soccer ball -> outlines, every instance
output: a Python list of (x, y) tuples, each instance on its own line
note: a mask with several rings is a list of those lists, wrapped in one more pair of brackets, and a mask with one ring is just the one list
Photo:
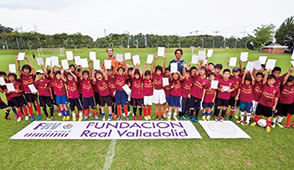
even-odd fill
[(261, 119), (258, 121), (258, 125), (261, 127), (265, 127), (266, 125), (266, 120), (265, 119)]

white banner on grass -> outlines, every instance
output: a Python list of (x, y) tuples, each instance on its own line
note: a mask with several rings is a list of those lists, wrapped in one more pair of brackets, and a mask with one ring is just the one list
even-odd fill
[(199, 133), (196, 129), (194, 125), (189, 121), (99, 121), (77, 122), (67, 121), (69, 122), (53, 121), (35, 121), (30, 124), (9, 139), (181, 139), (202, 138)]

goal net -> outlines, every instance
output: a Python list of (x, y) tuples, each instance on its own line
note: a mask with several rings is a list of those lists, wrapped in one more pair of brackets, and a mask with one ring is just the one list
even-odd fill
[(64, 50), (66, 49), (63, 48), (39, 48), (37, 49), (38, 53), (38, 56), (41, 57), (56, 56), (64, 56), (65, 54)]

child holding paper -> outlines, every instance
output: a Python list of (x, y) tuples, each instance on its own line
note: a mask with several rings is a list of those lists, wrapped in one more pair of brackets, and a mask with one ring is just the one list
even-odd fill
[(283, 83), (284, 78), (287, 74), (287, 72), (281, 76), (280, 77), (281, 69), (280, 67), (274, 67), (273, 71), (272, 69), (272, 73), (276, 78), (276, 80), (274, 86), (278, 87), (279, 88), (280, 88), (282, 81)]
[(41, 115), (40, 106), (37, 99), (37, 95), (34, 93), (32, 93), (30, 87), (29, 89), (29, 85), (34, 84), (35, 79), (36, 77), (35, 70), (32, 65), (32, 64), (26, 55), (25, 58), (29, 64), (29, 65), (26, 64), (22, 66), (22, 68), (20, 71), (20, 67), (19, 60), (16, 59), (16, 62), (17, 70), (20, 76), (20, 80), (22, 84), (24, 92), (24, 94), (27, 104), (30, 115), (32, 120), (35, 120), (33, 112), (33, 102), (36, 107), (36, 108), (38, 115), (38, 120), (42, 119), (41, 118)]
[(254, 114), (255, 116), (257, 105), (258, 105), (258, 101), (261, 95), (262, 91), (263, 81), (263, 76), (265, 75), (261, 74), (263, 73), (257, 72), (254, 77), (255, 81), (254, 87), (253, 90), (253, 97), (252, 104), (253, 102), (252, 110), (252, 114)]
[[(235, 100), (236, 98), (236, 96), (238, 92), (239, 87), (241, 83), (242, 79), (240, 76), (241, 70), (240, 68), (235, 67), (234, 69), (233, 67), (232, 73), (233, 71), (232, 77), (231, 75), (230, 79), (233, 83), (233, 86), (235, 90), (231, 92), (229, 102), (230, 109), (230, 113), (229, 120), (233, 121), (233, 116), (237, 109), (240, 103), (240, 101), (239, 100)], [(236, 115), (237, 117), (237, 114)]]
[(108, 81), (108, 86), (109, 86), (112, 98), (112, 114), (114, 121), (116, 118), (116, 114), (117, 114), (115, 102), (115, 92), (116, 88), (115, 83), (115, 78), (113, 68), (112, 66), (111, 68), (106, 70), (107, 71), (106, 74)]
[(221, 71), (223, 67), (222, 64), (216, 64), (214, 67), (216, 78), (216, 80), (218, 80), (222, 78)]
[(185, 116), (184, 115), (188, 113), (190, 110), (190, 102), (191, 96), (192, 80), (190, 72), (190, 70), (187, 70), (184, 65), (183, 73), (184, 77), (182, 83), (182, 91), (181, 98), (182, 96), (181, 103), (181, 112), (179, 112), (179, 120), (186, 120)]
[[(144, 114), (144, 119), (147, 120), (151, 120), (151, 115), (150, 117), (152, 104), (153, 94), (153, 88), (152, 75), (150, 70), (146, 70), (147, 63), (146, 65), (145, 63), (144, 67), (143, 76), (144, 74), (143, 81), (143, 88), (144, 102), (144, 106), (143, 110)], [(152, 71), (152, 68), (151, 69)]]
[(134, 120), (138, 119), (136, 118), (137, 108), (139, 109), (139, 120), (142, 120), (142, 108), (144, 103), (143, 100), (144, 95), (143, 92), (143, 77), (140, 70), (139, 65), (138, 63), (133, 70), (132, 78), (131, 93), (131, 103), (133, 108), (133, 112), (134, 116), (133, 115), (133, 120)]
[(210, 72), (208, 75), (208, 81), (206, 85), (204, 86), (202, 100), (203, 111), (202, 114), (202, 120), (210, 120), (212, 109), (216, 97), (216, 93), (217, 87), (216, 88), (212, 88), (212, 82), (215, 81), (216, 76), (214, 72)]
[[(168, 112), (168, 108), (170, 103), (171, 96), (170, 92), (171, 94), (171, 85), (172, 87), (171, 80), (171, 75), (170, 68), (166, 67), (168, 68), (165, 68), (164, 78), (167, 80), (168, 80), (168, 85), (163, 85), (165, 96), (166, 100), (166, 104), (164, 106), (165, 108), (163, 109), (167, 112)], [(166, 113), (165, 112), (164, 117), (166, 117)]]

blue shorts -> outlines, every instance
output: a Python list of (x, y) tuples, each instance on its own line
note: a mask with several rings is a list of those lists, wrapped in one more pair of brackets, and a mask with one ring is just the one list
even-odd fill
[(247, 113), (251, 113), (252, 112), (252, 108), (253, 104), (252, 102), (246, 102), (240, 101), (240, 109), (239, 107), (240, 111), (244, 112), (245, 110)]
[(125, 91), (120, 91), (116, 90), (115, 95), (115, 101), (116, 105), (127, 105), (127, 93), (126, 95)]
[(89, 97), (87, 98), (83, 97), (83, 109), (85, 109), (89, 108), (90, 105), (92, 109), (95, 109), (96, 107), (95, 100), (94, 102), (94, 97)]
[(166, 96), (166, 101), (168, 104), (169, 106), (171, 101), (171, 96)]
[(202, 105), (204, 109), (207, 108), (212, 108), (214, 104), (215, 103), (203, 103)]
[(65, 95), (62, 96), (56, 95), (56, 99), (55, 97), (56, 103), (58, 105), (63, 104), (67, 104), (68, 102), (67, 96)]
[(170, 106), (171, 106), (174, 107), (172, 106), (179, 107), (180, 107), (180, 102), (181, 96), (172, 96), (171, 94), (170, 99), (169, 107)]

